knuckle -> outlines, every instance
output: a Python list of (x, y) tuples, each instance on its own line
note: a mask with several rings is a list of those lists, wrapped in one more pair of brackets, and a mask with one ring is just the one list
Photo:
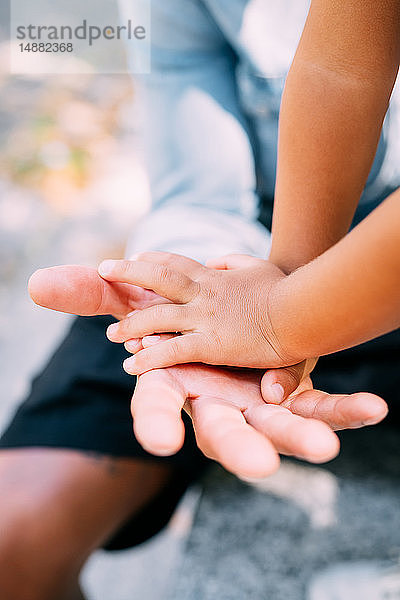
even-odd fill
[(192, 279), (189, 285), (190, 291), (192, 295), (192, 300), (199, 296), (202, 290), (202, 287), (200, 282)]
[(120, 266), (122, 274), (126, 276), (130, 276), (132, 274), (133, 268), (133, 264), (135, 264), (131, 261), (122, 261)]
[(157, 265), (155, 269), (155, 275), (157, 279), (159, 282), (170, 281), (172, 278), (172, 273), (170, 269), (165, 265)]
[(204, 336), (202, 337), (195, 335), (190, 341), (190, 354), (193, 359), (196, 359), (206, 363), (208, 360), (209, 362), (212, 355), (210, 351), (210, 346), (208, 338)]
[(147, 349), (146, 349), (139, 352), (135, 355), (135, 371), (141, 372), (144, 369), (148, 366), (150, 357), (151, 357), (151, 353), (152, 352)]
[(131, 333), (134, 328), (135, 322), (135, 321), (131, 316), (130, 318), (120, 322), (119, 324), (118, 331), (119, 336), (126, 338), (127, 336), (132, 337)]
[(181, 346), (180, 339), (181, 336), (178, 337), (173, 339), (168, 342), (168, 348), (166, 352), (166, 358), (169, 360), (173, 361), (177, 361), (182, 358), (182, 350)]
[(163, 320), (168, 318), (169, 314), (169, 312), (164, 305), (157, 305), (153, 307), (152, 306), (151, 314), (147, 313), (149, 317), (150, 322), (154, 319), (157, 323)]

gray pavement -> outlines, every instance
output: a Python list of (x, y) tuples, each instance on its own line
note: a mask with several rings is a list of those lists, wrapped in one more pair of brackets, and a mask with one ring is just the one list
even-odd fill
[[(314, 466), (295, 461), (285, 460), (281, 469), (276, 475), (254, 486), (240, 481), (219, 469), (210, 474), (207, 479), (194, 526), (189, 538), (179, 577), (170, 595), (170, 600), (328, 600), (399, 600), (400, 590), (400, 430), (385, 426), (346, 432), (342, 436), (342, 454), (326, 466)], [(390, 592), (379, 592), (378, 587), (358, 580), (368, 572), (370, 561), (395, 565), (396, 582)], [(317, 575), (337, 565), (343, 570), (343, 563), (347, 569), (353, 564), (360, 564), (364, 567), (347, 573), (347, 596), (339, 594), (338, 574), (334, 572), (326, 578), (324, 590), (311, 598), (310, 584)]]

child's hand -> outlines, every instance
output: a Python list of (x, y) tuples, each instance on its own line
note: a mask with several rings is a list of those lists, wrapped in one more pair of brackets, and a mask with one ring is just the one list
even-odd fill
[[(33, 299), (37, 304), (55, 310), (82, 315), (91, 315), (112, 314), (119, 319), (123, 319), (134, 310), (139, 310), (167, 301), (150, 291), (124, 283), (110, 283), (102, 279), (96, 270), (91, 268), (77, 265), (63, 265), (39, 270), (34, 273), (29, 282), (29, 291)], [(289, 396), (309, 373), (313, 365), (308, 361), (304, 361), (298, 365), (267, 371), (262, 378), (261, 388), (264, 399), (267, 403), (279, 404)], [(130, 340), (125, 346), (129, 352), (135, 353), (154, 344), (154, 340), (150, 337), (143, 340)], [(174, 336), (162, 333), (160, 340), (167, 340)]]
[[(279, 367), (293, 364), (304, 358), (291, 356), (276, 337), (269, 316), (268, 296), (273, 286), (286, 276), (276, 266), (265, 260), (242, 255), (234, 255), (209, 262), (207, 267), (186, 257), (158, 252), (141, 253), (135, 261), (104, 261), (99, 268), (100, 275), (108, 281), (129, 283), (150, 289), (173, 302), (135, 312), (120, 322), (110, 326), (107, 333), (109, 340), (120, 343), (128, 342), (127, 349), (135, 353), (135, 341), (129, 341), (151, 336), (151, 341), (157, 343), (140, 351), (133, 357), (125, 361), (124, 369), (131, 374), (139, 374), (154, 369), (181, 363), (196, 362), (256, 368)], [(152, 335), (180, 331), (180, 336), (160, 341)]]
[[(261, 379), (261, 395), (266, 403), (278, 405), (283, 403), (305, 380), (308, 380), (310, 375), (314, 369), (318, 359), (314, 358), (312, 359), (307, 359), (296, 364), (282, 368), (267, 369)], [(127, 351), (133, 354), (137, 353), (142, 350), (164, 342), (177, 336), (173, 334), (160, 334), (156, 336), (148, 336), (142, 339), (132, 339), (125, 343), (125, 347)], [(129, 365), (131, 358), (126, 358), (123, 365), (125, 370), (129, 371)]]

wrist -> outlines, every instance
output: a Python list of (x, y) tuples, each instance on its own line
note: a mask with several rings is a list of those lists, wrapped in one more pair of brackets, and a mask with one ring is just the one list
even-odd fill
[(310, 336), (306, 334), (309, 324), (308, 313), (297, 301), (295, 290), (292, 284), (292, 279), (290, 275), (287, 275), (275, 283), (271, 288), (268, 300), (268, 313), (271, 329), (273, 333), (274, 339), (280, 355), (286, 366), (296, 364), (308, 358), (312, 358), (317, 355), (309, 345)]
[[(289, 275), (297, 269), (305, 265), (315, 257), (315, 248), (307, 248), (305, 249), (295, 244), (291, 244), (289, 248), (286, 241), (281, 244), (279, 236), (275, 235), (275, 244), (273, 239), (270, 254), (268, 260), (280, 269), (285, 275)], [(284, 236), (285, 241), (288, 236)]]

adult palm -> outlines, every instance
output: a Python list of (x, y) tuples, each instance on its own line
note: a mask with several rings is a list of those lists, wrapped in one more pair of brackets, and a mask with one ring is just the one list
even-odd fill
[[(184, 428), (180, 412), (185, 409), (191, 416), (199, 447), (208, 456), (218, 461), (229, 470), (243, 477), (264, 477), (275, 471), (279, 465), (279, 454), (293, 455), (314, 462), (322, 462), (333, 458), (339, 450), (339, 442), (334, 430), (361, 427), (379, 422), (387, 413), (387, 404), (375, 394), (363, 393), (348, 395), (332, 395), (314, 389), (308, 377), (279, 405), (265, 403), (260, 392), (261, 371), (242, 369), (219, 368), (200, 364), (188, 364), (150, 371), (139, 377), (132, 401), (132, 411), (135, 433), (139, 442), (150, 452), (157, 455), (173, 454), (181, 447), (184, 437)], [(112, 314), (118, 318), (124, 318), (129, 312), (161, 302), (154, 293), (129, 284), (115, 284), (104, 281), (94, 269), (78, 266), (61, 266), (37, 271), (31, 278), (29, 285), (30, 294), (36, 303), (55, 310), (81, 315)], [(277, 381), (287, 388), (285, 369), (278, 369)]]

